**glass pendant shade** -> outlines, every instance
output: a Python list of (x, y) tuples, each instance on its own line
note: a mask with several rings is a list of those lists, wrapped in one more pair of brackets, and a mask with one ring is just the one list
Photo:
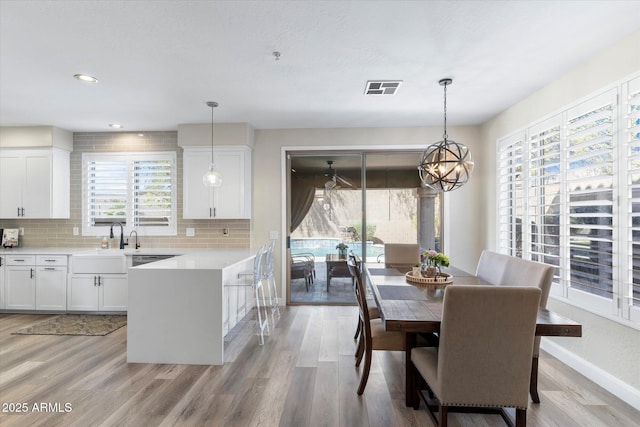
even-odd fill
[(418, 167), (421, 181), (427, 186), (435, 190), (444, 192), (451, 191), (463, 185), (468, 182), (472, 173), (474, 165), (470, 151), (465, 145), (448, 140), (443, 140), (429, 146), (424, 152), (419, 166)]
[(223, 180), (221, 174), (217, 171), (215, 169), (214, 163), (210, 163), (209, 169), (203, 176), (202, 181), (205, 186), (213, 187), (217, 187), (221, 185)]

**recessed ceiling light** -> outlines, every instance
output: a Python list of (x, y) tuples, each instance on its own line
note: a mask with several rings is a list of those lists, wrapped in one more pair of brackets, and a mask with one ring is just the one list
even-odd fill
[(140, 137), (144, 137), (144, 134), (142, 133), (138, 133), (139, 138)]
[(123, 128), (123, 126), (119, 124), (111, 123), (113, 124), (109, 124), (110, 127), (115, 128)]
[(96, 83), (99, 81), (95, 77), (83, 74), (75, 74), (74, 77), (75, 78), (82, 81), (92, 83)]

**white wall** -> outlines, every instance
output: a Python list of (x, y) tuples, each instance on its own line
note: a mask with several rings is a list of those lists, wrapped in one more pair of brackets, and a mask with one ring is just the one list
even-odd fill
[[(279, 238), (274, 259), (280, 284), (282, 275), (282, 243), (287, 234), (283, 227), (284, 212), (282, 208), (283, 167), (283, 147), (330, 150), (343, 149), (416, 149), (422, 151), (430, 144), (442, 139), (442, 127), (416, 127), (412, 128), (354, 128), (332, 129), (256, 130), (253, 162), (253, 192), (252, 247), (257, 247), (269, 240), (269, 231), (278, 231)], [(476, 225), (486, 223), (481, 207), (484, 203), (482, 181), (476, 177), (486, 173), (483, 150), (479, 138), (479, 127), (449, 127), (448, 132), (450, 138), (469, 147), (476, 162), (476, 168), (470, 182), (456, 191), (445, 195), (445, 216), (448, 222), (445, 231), (446, 252), (451, 255), (452, 261), (457, 267), (473, 272), (486, 238), (483, 228)], [(420, 159), (416, 157), (416, 175), (418, 163)], [(282, 295), (286, 291), (283, 282)], [(455, 110), (449, 113), (455, 116)]]
[[(620, 81), (640, 70), (640, 30), (581, 65), (524, 100), (505, 111), (482, 126), (481, 131), (481, 142), (492, 154), (485, 157), (485, 169), (487, 173), (482, 176), (484, 189), (488, 190), (484, 218), (486, 222), (478, 225), (487, 230), (486, 247), (495, 248), (496, 224), (496, 139), (520, 129), (553, 112), (606, 86)], [(600, 383), (607, 382), (611, 391), (615, 392), (630, 403), (640, 408), (640, 365), (638, 359), (640, 352), (640, 331), (571, 306), (561, 300), (550, 297), (548, 305), (551, 310), (583, 324), (583, 337), (579, 339), (569, 338), (559, 338), (549, 339), (548, 350), (556, 350), (555, 354)]]

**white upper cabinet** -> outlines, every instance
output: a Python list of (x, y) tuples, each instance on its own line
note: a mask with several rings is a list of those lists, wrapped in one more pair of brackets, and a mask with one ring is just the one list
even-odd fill
[(215, 168), (221, 174), (223, 182), (220, 187), (206, 187), (201, 180), (211, 161), (211, 148), (199, 147), (184, 147), (183, 160), (183, 218), (188, 219), (250, 219), (251, 215), (251, 148), (242, 146), (216, 146), (213, 153)]
[(70, 155), (69, 151), (53, 148), (27, 148), (23, 149), (0, 149), (0, 218), (70, 218)]

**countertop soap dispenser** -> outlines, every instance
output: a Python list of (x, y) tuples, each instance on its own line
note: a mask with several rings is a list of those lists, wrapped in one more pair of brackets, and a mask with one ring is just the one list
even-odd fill
[(109, 245), (109, 243), (107, 238), (106, 236), (102, 238), (101, 244), (101, 248), (104, 249), (108, 249)]

